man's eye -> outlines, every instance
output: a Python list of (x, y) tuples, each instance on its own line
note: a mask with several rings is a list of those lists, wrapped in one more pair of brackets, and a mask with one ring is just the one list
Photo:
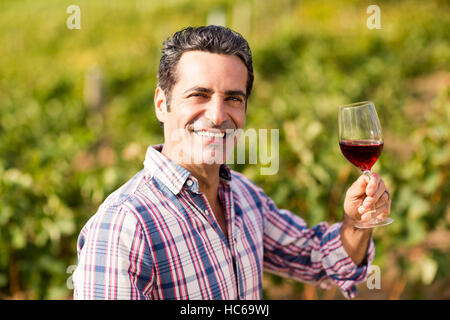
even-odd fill
[(190, 97), (196, 97), (207, 98), (207, 95), (206, 94), (198, 93), (194, 93), (189, 96)]
[(229, 100), (238, 102), (242, 102), (242, 99), (238, 97), (228, 97), (227, 100)]

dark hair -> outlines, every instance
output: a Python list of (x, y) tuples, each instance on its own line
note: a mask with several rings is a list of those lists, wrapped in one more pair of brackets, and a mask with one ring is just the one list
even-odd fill
[(228, 28), (220, 26), (210, 25), (211, 26), (191, 27), (185, 28), (175, 33), (172, 37), (167, 39), (163, 44), (162, 54), (158, 72), (158, 85), (165, 93), (167, 100), (167, 107), (169, 112), (171, 94), (173, 87), (177, 81), (176, 72), (176, 66), (183, 53), (189, 51), (203, 51), (220, 54), (234, 55), (240, 58), (247, 67), (248, 74), (246, 88), (246, 92), (247, 100), (250, 95), (254, 79), (251, 52), (247, 41), (238, 33)]

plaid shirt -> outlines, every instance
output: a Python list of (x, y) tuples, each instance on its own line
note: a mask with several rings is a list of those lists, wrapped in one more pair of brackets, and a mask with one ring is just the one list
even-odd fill
[(199, 192), (198, 181), (184, 168), (161, 154), (162, 145), (148, 147), (143, 169), (125, 184), (108, 197), (83, 228), (78, 238), (78, 266), (73, 276), (74, 284), (74, 299), (262, 299), (262, 282), (263, 270), (323, 287), (337, 285), (347, 299), (356, 296), (355, 284), (365, 280), (368, 268), (374, 257), (374, 245), (371, 239), (365, 261), (361, 266), (355, 265), (343, 248), (340, 236), (341, 222), (330, 226), (324, 222), (309, 228), (301, 218), (287, 210), (279, 209), (267, 195), (242, 174), (231, 170), (225, 165), (221, 165), (218, 195), (224, 209), (229, 238), (222, 232), (204, 195)]

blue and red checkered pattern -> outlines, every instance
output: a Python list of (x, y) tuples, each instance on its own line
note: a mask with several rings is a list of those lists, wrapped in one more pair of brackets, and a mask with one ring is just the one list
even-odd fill
[(309, 229), (303, 219), (287, 210), (279, 209), (263, 191), (246, 177), (223, 164), (220, 169), (219, 198), (223, 206), (227, 222), (228, 238), (223, 233), (217, 222), (205, 196), (199, 192), (198, 181), (183, 167), (161, 154), (162, 145), (148, 147), (143, 169), (107, 198), (83, 228), (78, 239), (78, 266), (74, 274), (74, 299), (262, 299), (262, 282), (263, 270), (325, 288), (336, 284), (347, 299), (356, 296), (355, 284), (364, 281), (374, 256), (374, 242), (370, 240), (367, 256), (363, 265), (356, 266), (343, 248), (340, 236), (341, 222), (329, 226), (325, 221)]

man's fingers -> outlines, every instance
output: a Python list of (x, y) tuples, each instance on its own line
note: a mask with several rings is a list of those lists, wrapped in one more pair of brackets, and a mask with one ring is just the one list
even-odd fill
[(372, 173), (371, 176), (371, 178), (368, 184), (367, 185), (365, 192), (368, 196), (375, 197), (376, 192), (379, 190), (380, 181), (382, 182), (381, 178), (380, 177), (377, 173)]
[(376, 210), (371, 210), (363, 214), (362, 213), (361, 220), (363, 221), (367, 221), (373, 218), (383, 219), (387, 217), (390, 213), (391, 201), (389, 198), (389, 200), (383, 203), (379, 206), (374, 209)]
[(347, 191), (347, 197), (349, 197), (349, 199), (353, 201), (362, 197), (366, 195), (366, 190), (369, 180), (367, 176), (363, 175), (361, 175), (351, 186)]
[(353, 212), (355, 218), (360, 217), (362, 221), (367, 221), (376, 217), (380, 219), (383, 219), (389, 215), (390, 211), (390, 205), (391, 201), (385, 185), (383, 181), (378, 174), (374, 173), (370, 178), (368, 176), (362, 175), (357, 179), (347, 191), (345, 203), (348, 205), (348, 212)]
[(365, 208), (369, 208), (375, 205), (381, 200), (383, 200), (383, 197), (386, 196), (384, 200), (387, 201), (389, 197), (387, 196), (386, 191), (386, 187), (383, 181), (384, 180), (379, 179), (378, 182), (377, 189), (373, 195), (372, 196), (368, 195), (364, 200), (363, 205)]
[[(354, 198), (358, 198), (364, 195), (374, 197), (379, 188), (380, 181), (382, 181), (379, 175), (375, 173), (372, 173), (370, 179), (365, 175), (361, 175), (351, 186), (348, 191), (349, 195)], [(384, 182), (383, 185), (384, 187)]]
[[(385, 208), (389, 203), (390, 205), (390, 198), (387, 192), (383, 192), (381, 196), (376, 203), (373, 203), (373, 200), (367, 201), (370, 197), (368, 197), (363, 201), (363, 205), (359, 210), (360, 214), (364, 214), (371, 211), (375, 210), (380, 211), (381, 209), (385, 209)], [(368, 203), (367, 207), (366, 203)]]
[(381, 209), (382, 208), (387, 208), (389, 203), (389, 199), (386, 193), (384, 193), (379, 201), (376, 203), (375, 208), (377, 210)]

